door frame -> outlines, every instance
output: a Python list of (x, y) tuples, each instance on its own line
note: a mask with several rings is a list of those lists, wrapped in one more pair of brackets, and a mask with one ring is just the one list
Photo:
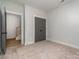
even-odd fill
[(24, 35), (24, 30), (23, 32), (24, 28), (24, 24), (23, 13), (22, 13), (11, 11), (6, 10), (6, 14), (7, 13), (13, 14), (21, 16), (21, 45), (25, 45), (25, 43), (24, 40), (25, 42)]

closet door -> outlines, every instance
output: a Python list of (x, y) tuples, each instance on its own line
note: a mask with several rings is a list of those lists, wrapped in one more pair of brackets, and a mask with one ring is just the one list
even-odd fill
[(35, 17), (35, 42), (42, 41), (42, 40), (46, 40), (46, 20), (42, 18)]

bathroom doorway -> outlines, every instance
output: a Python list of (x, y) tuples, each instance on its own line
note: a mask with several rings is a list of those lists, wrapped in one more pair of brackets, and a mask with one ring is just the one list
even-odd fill
[(7, 34), (6, 45), (7, 49), (9, 47), (17, 46), (21, 46), (21, 15), (19, 15), (16, 13), (17, 14), (12, 13), (8, 13), (7, 11), (6, 15), (6, 19), (7, 29)]

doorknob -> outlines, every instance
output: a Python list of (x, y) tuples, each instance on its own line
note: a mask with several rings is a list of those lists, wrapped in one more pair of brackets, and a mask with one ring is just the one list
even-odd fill
[(41, 32), (44, 30), (40, 29), (40, 33)]

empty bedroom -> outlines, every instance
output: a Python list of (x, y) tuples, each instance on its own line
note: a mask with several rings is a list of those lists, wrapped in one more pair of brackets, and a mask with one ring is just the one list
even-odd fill
[[(0, 59), (79, 59), (79, 0), (3, 0), (5, 1), (0, 1)], [(8, 40), (11, 45), (10, 45), (6, 44), (6, 43)], [(14, 30), (14, 26), (15, 28), (15, 32), (10, 30)], [(16, 42), (17, 41), (21, 42), (19, 43), (21, 44), (17, 43)], [(14, 22), (16, 21), (20, 23), (18, 23)], [(21, 29), (16, 29), (19, 27)], [(14, 41), (13, 41), (15, 38), (15, 43)], [(20, 36), (18, 35), (19, 33), (20, 35)], [(7, 47), (6, 45), (7, 45), (9, 46)], [(17, 27), (16, 25), (17, 23)], [(19, 31), (21, 32), (18, 32)], [(11, 40), (12, 39), (12, 42)]]

